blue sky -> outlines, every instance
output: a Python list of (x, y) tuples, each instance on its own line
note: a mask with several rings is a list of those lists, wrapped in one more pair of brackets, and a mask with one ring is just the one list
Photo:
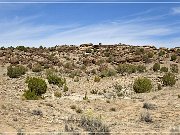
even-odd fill
[[(59, 4), (55, 3), (47, 4), (38, 3), (34, 4), (12, 4), (14, 3), (4, 4), (0, 3), (0, 46), (12, 46), (22, 45), (29, 46), (51, 46), (65, 44), (71, 44), (92, 43), (96, 44), (100, 42), (104, 44), (108, 44), (123, 43), (135, 45), (154, 45), (158, 47), (162, 46), (167, 47), (171, 47), (180, 46), (180, 3), (172, 4), (162, 4), (158, 3), (151, 4), (137, 3), (132, 4), (112, 3), (105, 4), (99, 3), (85, 4), (81, 3), (77, 4), (72, 3), (70, 4)], [(1, 3), (4, 0), (0, 0)]]

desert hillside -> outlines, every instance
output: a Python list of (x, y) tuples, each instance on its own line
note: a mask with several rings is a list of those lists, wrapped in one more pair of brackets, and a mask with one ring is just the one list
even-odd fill
[(0, 48), (0, 133), (3, 134), (50, 134), (107, 134), (130, 134), (134, 133), (138, 134), (143, 133), (167, 134), (180, 132), (180, 48), (157, 48), (153, 46), (134, 46), (122, 44), (112, 45), (103, 45), (83, 44), (79, 46), (65, 45), (46, 48), (41, 46), (38, 48), (32, 48), (21, 46), (16, 47)]

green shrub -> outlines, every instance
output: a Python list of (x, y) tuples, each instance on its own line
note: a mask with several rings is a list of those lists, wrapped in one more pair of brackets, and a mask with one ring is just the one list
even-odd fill
[(172, 74), (173, 73), (178, 73), (178, 65), (176, 64), (171, 64), (170, 66)]
[(144, 48), (140, 48), (140, 52), (143, 53), (144, 53)]
[(162, 85), (160, 84), (158, 84), (158, 90), (161, 90), (162, 89)]
[(41, 72), (43, 69), (41, 65), (39, 64), (35, 64), (34, 66), (33, 64), (32, 71), (35, 72)]
[(149, 58), (151, 58), (155, 55), (154, 54), (153, 52), (148, 52), (148, 54), (147, 54)]
[(103, 71), (102, 69), (100, 76), (101, 78), (106, 77), (115, 76), (116, 75), (116, 71), (113, 69), (104, 69)]
[(119, 64), (117, 68), (116, 67), (117, 72), (121, 74), (128, 73), (128, 74), (135, 73), (137, 69), (135, 65), (127, 64)]
[(128, 74), (135, 73), (137, 69), (135, 65), (128, 65), (127, 68), (127, 72)]
[(150, 92), (152, 88), (152, 84), (150, 79), (143, 77), (141, 78), (137, 78), (134, 83), (133, 86), (134, 91), (137, 93), (139, 93)]
[(47, 85), (45, 81), (44, 80), (40, 78), (33, 77), (29, 79), (28, 82), (28, 87), (31, 92), (36, 92), (34, 93), (38, 96), (40, 96), (45, 93), (47, 89)]
[(38, 100), (39, 98), (40, 97), (36, 95), (35, 91), (32, 91), (29, 90), (25, 91), (26, 92), (22, 95), (28, 100)]
[(161, 56), (165, 55), (165, 51), (161, 50), (158, 55)]
[(149, 63), (150, 60), (148, 55), (146, 54), (144, 55), (143, 56), (143, 60), (145, 63)]
[(143, 65), (138, 65), (137, 68), (136, 68), (139, 73), (145, 72), (146, 71), (146, 67)]
[(27, 76), (26, 81), (25, 79), (25, 83), (27, 83), (27, 85), (31, 77)]
[(60, 80), (62, 79), (57, 76), (58, 75), (53, 74), (49, 74), (47, 77), (49, 84), (51, 84), (58, 85)]
[(16, 78), (20, 77), (20, 76), (25, 74), (26, 72), (26, 68), (24, 66), (20, 65), (14, 66), (11, 65), (7, 67), (7, 75), (11, 78)]
[(162, 81), (165, 86), (171, 86), (175, 85), (176, 82), (175, 75), (171, 73), (167, 73), (163, 76)]
[(25, 51), (26, 53), (27, 49), (27, 48), (23, 46), (18, 46), (15, 48), (21, 51)]
[(95, 76), (94, 81), (95, 82), (100, 82), (100, 77), (99, 76)]
[(160, 64), (159, 63), (155, 63), (153, 66), (153, 71), (156, 72), (159, 70), (160, 70)]
[(144, 53), (144, 48), (137, 48), (135, 52), (136, 55), (140, 55)]
[(47, 77), (49, 84), (59, 85), (57, 86), (62, 87), (64, 83), (65, 85), (66, 81), (66, 80), (61, 77), (60, 77), (53, 73), (49, 73), (48, 72)]
[(168, 72), (168, 68), (166, 67), (161, 67), (160, 71), (163, 72)]
[(91, 53), (92, 51), (89, 47), (87, 50), (86, 48), (86, 53)]
[(127, 64), (119, 64), (117, 68), (116, 69), (118, 73), (123, 74), (127, 71)]
[(63, 91), (65, 92), (69, 90), (68, 89), (67, 85), (64, 85)]
[(174, 53), (171, 57), (171, 61), (174, 61), (178, 58), (177, 57)]

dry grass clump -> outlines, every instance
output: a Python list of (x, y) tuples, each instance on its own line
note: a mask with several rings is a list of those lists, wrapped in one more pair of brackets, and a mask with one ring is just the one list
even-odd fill
[(43, 68), (38, 62), (36, 65), (35, 63), (32, 67), (32, 71), (35, 72), (40, 72), (44, 69)]
[(84, 129), (89, 132), (89, 135), (110, 135), (110, 131), (109, 127), (104, 124), (103, 124), (101, 120), (97, 118), (85, 116), (82, 116), (80, 119), (79, 126), (83, 128)]
[(55, 93), (54, 91), (54, 96), (55, 96), (59, 98), (62, 96), (62, 93), (58, 91), (56, 91)]
[(151, 123), (153, 122), (152, 118), (149, 112), (147, 111), (143, 112), (145, 113), (141, 113), (140, 117), (140, 121), (144, 122)]
[(100, 82), (100, 77), (99, 76), (95, 76), (94, 78), (94, 82)]

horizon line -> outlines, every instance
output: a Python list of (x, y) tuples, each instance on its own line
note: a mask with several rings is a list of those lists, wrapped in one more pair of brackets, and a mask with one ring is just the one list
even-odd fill
[(70, 2), (69, 0), (69, 2), (65, 1), (53, 1), (55, 2), (49, 1), (35, 1), (23, 2), (19, 1), (15, 2), (7, 2), (3, 1), (5, 2), (0, 2), (0, 4), (180, 4), (180, 2), (174, 2), (176, 1), (172, 2), (159, 2), (161, 1), (155, 2), (150, 1), (148, 2), (139, 2), (141, 1), (133, 2), (134, 1), (129, 2), (131, 1), (127, 2), (124, 1), (120, 2), (116, 1), (108, 2), (103, 1), (105, 2), (98, 1), (100, 2), (87, 1), (87, 2), (74, 1)]

